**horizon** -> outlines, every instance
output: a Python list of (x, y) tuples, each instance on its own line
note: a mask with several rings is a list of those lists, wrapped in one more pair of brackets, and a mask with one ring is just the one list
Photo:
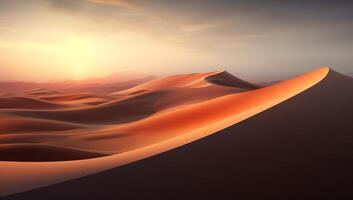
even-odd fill
[(343, 75), (351, 77), (351, 74), (343, 74), (329, 66), (322, 66), (313, 70), (300, 72), (296, 74), (279, 74), (276, 76), (263, 76), (256, 74), (241, 74), (233, 73), (223, 69), (207, 71), (191, 72), (172, 74), (161, 74), (157, 75), (153, 74), (145, 74), (134, 72), (113, 72), (113, 73), (101, 76), (95, 76), (79, 78), (69, 78), (42, 80), (34, 81), (36, 80), (22, 80), (18, 79), (0, 80), (0, 83), (25, 83), (48, 84), (65, 84), (69, 82), (75, 83), (79, 83), (89, 84), (104, 80), (105, 83), (122, 83), (128, 81), (144, 79), (149, 79), (151, 80), (160, 79), (177, 75), (201, 74), (213, 72), (222, 71), (228, 72), (234, 76), (243, 80), (248, 81), (254, 83), (269, 83), (279, 81), (281, 81), (298, 76), (302, 74), (308, 73), (311, 71), (317, 70), (322, 68), (327, 67), (331, 70), (333, 70)]

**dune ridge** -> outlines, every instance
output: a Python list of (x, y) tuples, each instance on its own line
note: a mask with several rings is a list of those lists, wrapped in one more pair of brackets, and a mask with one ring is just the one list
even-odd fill
[[(8, 172), (0, 177), (6, 181), (6, 185), (2, 186), (0, 191), (3, 196), (60, 182), (106, 170), (152, 156), (205, 137), (211, 134), (259, 113), (302, 92), (316, 84), (326, 77), (329, 71), (328, 67), (320, 69), (274, 85), (259, 89), (246, 92), (231, 94), (193, 104), (188, 104), (175, 109), (151, 116), (122, 126), (114, 127), (110, 127), (110, 129), (117, 129), (135, 135), (142, 135), (135, 132), (145, 132), (149, 133), (149, 137), (143, 138), (138, 147), (115, 155), (85, 160), (81, 160), (58, 162), (0, 162), (0, 170)], [(184, 82), (180, 85), (190, 85), (189, 81)], [(169, 137), (163, 138), (166, 132), (168, 132)], [(153, 141), (145, 142), (149, 138)], [(191, 85), (200, 86), (200, 84), (191, 84)]]
[(23, 92), (22, 94), (28, 96), (32, 96), (36, 97), (40, 96), (55, 95), (60, 93), (58, 92), (53, 90), (49, 90), (44, 88), (39, 88), (35, 89), (29, 90)]
[(205, 78), (205, 80), (212, 83), (221, 85), (226, 86), (236, 87), (245, 89), (249, 90), (262, 88), (261, 87), (261, 86), (247, 82), (243, 80), (238, 78), (231, 74), (226, 71), (222, 71), (219, 73), (217, 73), (209, 76)]

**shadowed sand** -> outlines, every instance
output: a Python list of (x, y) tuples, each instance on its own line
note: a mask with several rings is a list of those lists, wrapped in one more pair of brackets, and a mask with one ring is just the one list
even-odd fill
[[(123, 165), (167, 151), (207, 136), (261, 112), (306, 90), (324, 79), (328, 72), (329, 68), (323, 68), (307, 74), (264, 88), (238, 93), (240, 88), (236, 88), (232, 95), (227, 92), (222, 96), (215, 98), (202, 99), (197, 102), (180, 103), (173, 109), (167, 109), (144, 118), (124, 124), (106, 125), (98, 129), (91, 128), (82, 135), (72, 130), (64, 134), (71, 137), (69, 141), (62, 140), (59, 145), (57, 140), (42, 142), (44, 143), (59, 146), (69, 146), (75, 149), (89, 149), (94, 147), (100, 152), (119, 153), (115, 155), (91, 159), (57, 162), (0, 162), (0, 170), (7, 172), (1, 175), (1, 179), (7, 183), (1, 186), (1, 194), (6, 195), (36, 188), (88, 175)], [(213, 73), (205, 75), (194, 74), (192, 79), (188, 76), (181, 78), (184, 80), (177, 79), (176, 84), (169, 80), (159, 82), (153, 82), (147, 87), (143, 85), (124, 91), (134, 95), (143, 95), (146, 90), (163, 91), (167, 88), (177, 88), (184, 87), (193, 88), (204, 87), (211, 83), (204, 79)], [(219, 155), (219, 158), (224, 157), (224, 159), (210, 160), (214, 163), (231, 160), (233, 153), (244, 153), (244, 157), (247, 152), (234, 152), (230, 154)], [(13, 198), (41, 196), (40, 189), (35, 191), (13, 196)], [(158, 163), (162, 166), (174, 163), (177, 170), (183, 170), (182, 163), (171, 161), (167, 163)], [(218, 150), (211, 150), (206, 147), (203, 161), (207, 161), (207, 154), (213, 155)], [(113, 194), (122, 197), (128, 198), (127, 191), (119, 193), (119, 186)], [(200, 166), (192, 173), (199, 177), (197, 170), (203, 171), (207, 169), (207, 164), (204, 169)], [(146, 190), (142, 189), (134, 194), (142, 198), (142, 192), (149, 194)], [(160, 178), (153, 170), (143, 176), (149, 177), (154, 175)], [(178, 149), (190, 148), (200, 142), (196, 142)], [(14, 112), (4, 111), (8, 114), (21, 114), (28, 111)], [(151, 159), (149, 159), (137, 163), (131, 166), (142, 165)], [(229, 167), (222, 164), (218, 171), (223, 171)], [(114, 94), (124, 99), (124, 92)], [(102, 174), (97, 174), (77, 181), (85, 180)], [(164, 174), (165, 178), (170, 177), (175, 178), (173, 173), (168, 175)], [(63, 194), (68, 197), (73, 198), (76, 194)], [(227, 146), (227, 141), (222, 141), (218, 145), (223, 145)], [(196, 188), (195, 194), (200, 194), (201, 188)], [(53, 198), (60, 198), (49, 191), (46, 194), (53, 194)], [(215, 87), (234, 88), (226, 86), (215, 85)], [(125, 179), (121, 184), (126, 184), (129, 179)], [(72, 181), (68, 184), (76, 185), (76, 181)], [(84, 191), (76, 193), (84, 196)], [(169, 195), (160, 191), (160, 195)], [(183, 153), (183, 157), (188, 158), (187, 154)], [(167, 182), (146, 184), (162, 184)], [(51, 190), (49, 186), (43, 190)], [(154, 170), (162, 169), (157, 166)], [(82, 184), (89, 190), (88, 185)], [(64, 183), (56, 186), (63, 187)], [(179, 150), (172, 150), (169, 154)], [(200, 176), (209, 176), (206, 174), (201, 174)], [(179, 185), (185, 183), (175, 182)], [(111, 194), (106, 193), (102, 196)], [(88, 191), (91, 195), (95, 195)]]
[[(236, 87), (246, 89), (259, 89), (261, 86), (250, 83), (242, 80), (225, 71), (222, 71), (224, 72), (218, 74), (212, 75), (207, 77), (206, 80), (212, 83), (218, 84), (220, 85)], [(229, 80), (233, 80), (234, 81), (229, 81)]]
[(54, 109), (65, 108), (65, 106), (63, 105), (58, 104), (50, 102), (48, 102), (44, 100), (37, 99), (26, 97), (1, 97), (0, 95), (0, 108), (5, 108), (12, 109), (10, 108), (28, 109)]
[[(32, 162), (39, 161), (61, 161), (74, 160), (94, 158), (98, 157), (105, 156), (105, 154), (94, 152), (83, 151), (74, 149), (63, 148), (55, 146), (46, 145), (22, 144), (11, 144), (7, 145), (0, 145), (0, 156), (3, 161), (34, 161)], [(27, 156), (31, 154), (31, 157)]]

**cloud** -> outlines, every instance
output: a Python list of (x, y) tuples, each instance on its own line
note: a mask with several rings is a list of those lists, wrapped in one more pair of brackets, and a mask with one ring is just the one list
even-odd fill
[(48, 0), (50, 7), (51, 7), (55, 9), (69, 11), (76, 11), (84, 8), (91, 5), (102, 5), (118, 7), (131, 9), (136, 8), (136, 7), (135, 3), (131, 0)]
[(105, 19), (113, 25), (120, 28), (126, 21), (126, 27), (132, 29), (136, 26), (138, 30), (147, 29), (143, 32), (150, 30), (163, 33), (172, 37), (180, 37), (187, 36), (220, 38), (235, 37), (243, 37), (275, 32), (286, 34), (290, 31), (300, 30), (305, 32), (313, 30), (317, 27), (335, 27), (341, 25), (347, 27), (346, 29), (353, 30), (353, 24), (351, 19), (353, 16), (353, 2), (348, 0), (328, 1), (323, 2), (319, 0), (299, 0), (295, 1), (287, 0), (275, 0), (268, 2), (261, 0), (244, 1), (240, 0), (179, 0), (175, 1), (159, 0), (49, 0), (52, 6), (58, 9), (71, 12), (70, 14), (84, 18), (97, 19)]
[(77, 0), (79, 1), (65, 0), (49, 0), (49, 6), (54, 9), (60, 10), (71, 11), (75, 11), (81, 9), (83, 5), (82, 2), (83, 1)]
[(137, 6), (130, 0), (87, 0), (88, 2), (98, 4), (111, 5), (115, 6), (119, 6), (127, 8), (134, 8)]
[(76, 16), (89, 13), (95, 15), (107, 16), (109, 15), (114, 16), (117, 11), (121, 12), (125, 12), (141, 10), (141, 8), (137, 0), (45, 0), (50, 9), (56, 10), (58, 11), (65, 12), (71, 15), (76, 15)]

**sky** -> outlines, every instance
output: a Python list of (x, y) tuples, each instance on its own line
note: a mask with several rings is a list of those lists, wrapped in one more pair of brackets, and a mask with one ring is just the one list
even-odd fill
[(286, 76), (303, 73), (327, 65), (342, 73), (353, 74), (353, 1), (347, 0), (336, 1), (328, 0), (261, 0), (106, 0), (0, 0), (0, 80), (18, 80), (41, 81), (57, 79), (79, 79), (100, 76), (127, 71), (159, 75), (199, 72), (224, 69), (236, 75), (253, 77)]

